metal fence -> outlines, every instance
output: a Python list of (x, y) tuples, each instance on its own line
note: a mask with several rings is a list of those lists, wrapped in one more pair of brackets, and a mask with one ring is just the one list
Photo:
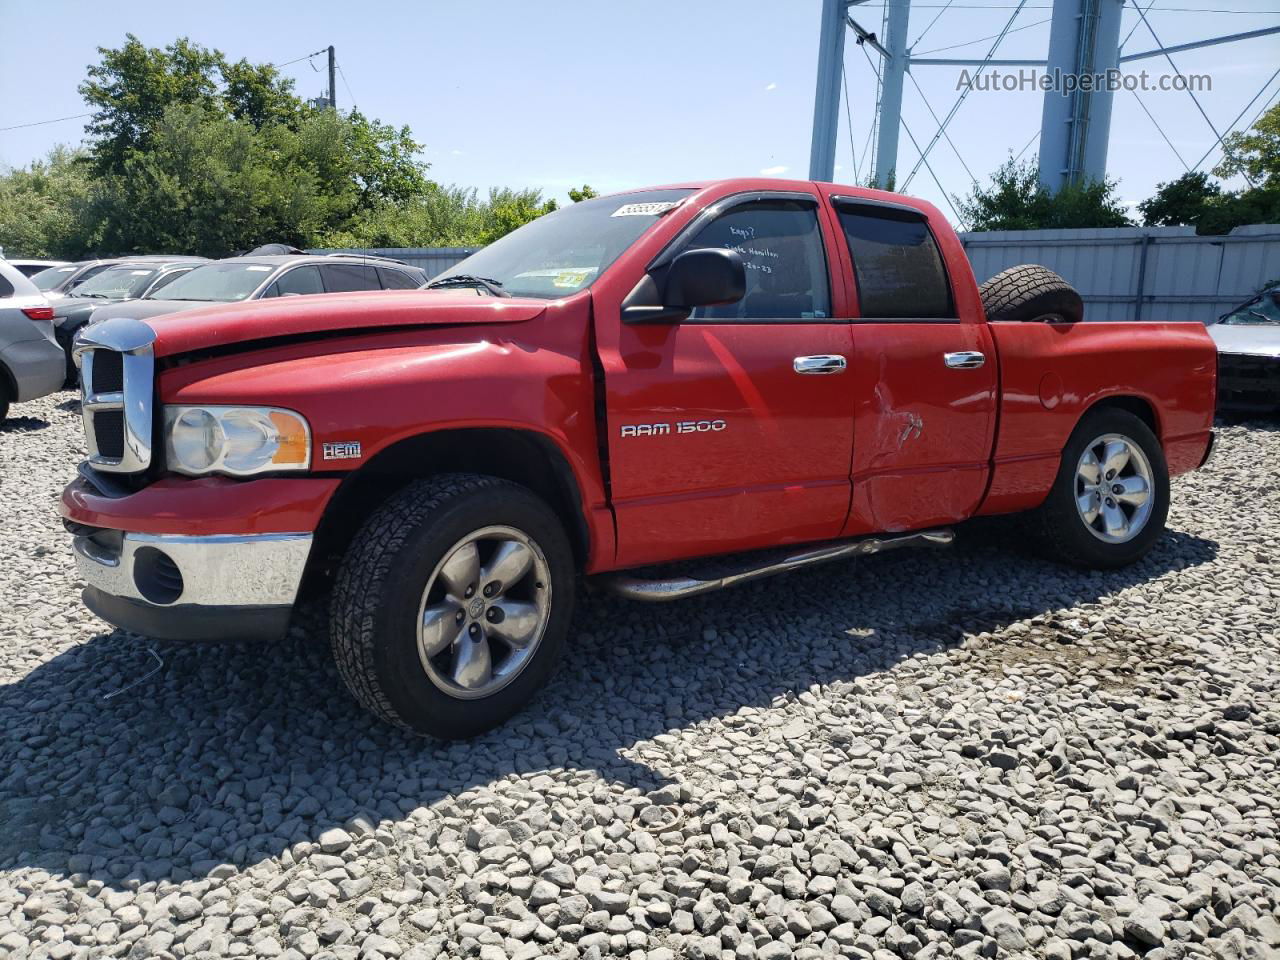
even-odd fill
[(1212, 319), (1255, 294), (1265, 283), (1280, 280), (1280, 225), (1264, 224), (1237, 228), (1226, 236), (1196, 236), (1192, 227), (1082, 229), (967, 233), (960, 235), (979, 283), (1004, 269), (1022, 263), (1040, 263), (1061, 275), (1080, 292), (1086, 304), (1086, 320), (1128, 320), (1203, 321)]
[[(1265, 283), (1280, 280), (1280, 224), (1247, 225), (1223, 236), (1196, 236), (1192, 227), (1078, 229), (968, 233), (960, 235), (979, 283), (1010, 266), (1036, 262), (1055, 270), (1079, 290), (1086, 303), (1087, 320), (1157, 320), (1186, 321), (1211, 319), (1255, 294)], [(438, 275), (480, 248), (473, 247), (391, 248), (316, 252), (364, 253), (396, 258), (424, 269), (431, 276)]]

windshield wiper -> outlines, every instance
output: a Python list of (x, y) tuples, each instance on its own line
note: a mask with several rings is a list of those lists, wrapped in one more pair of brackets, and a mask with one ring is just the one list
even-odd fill
[(478, 286), (485, 289), (494, 296), (501, 297), (512, 297), (511, 293), (505, 290), (501, 281), (469, 274), (455, 274), (450, 276), (439, 278), (428, 283), (424, 289), (449, 286)]

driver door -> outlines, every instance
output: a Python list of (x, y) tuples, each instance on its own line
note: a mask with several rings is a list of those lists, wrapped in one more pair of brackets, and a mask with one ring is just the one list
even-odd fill
[(831, 538), (839, 533), (849, 509), (854, 397), (846, 369), (852, 350), (850, 324), (834, 319), (827, 253), (834, 240), (812, 194), (788, 190), (727, 197), (697, 217), (673, 243), (674, 250), (724, 246), (738, 251), (746, 263), (746, 294), (738, 303), (695, 310), (686, 320), (674, 323), (620, 324), (616, 345), (602, 342), (610, 481), (617, 528), (617, 563), (622, 566)]

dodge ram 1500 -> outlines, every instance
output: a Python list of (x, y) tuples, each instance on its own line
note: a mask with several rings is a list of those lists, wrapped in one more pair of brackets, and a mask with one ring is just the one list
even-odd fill
[(502, 722), (535, 694), (565, 645), (579, 579), (590, 576), (637, 600), (667, 600), (834, 558), (951, 540), (953, 525), (977, 515), (1024, 513), (1053, 558), (1107, 568), (1134, 562), (1163, 535), (1173, 475), (1201, 466), (1211, 450), (1216, 368), (1214, 346), (1201, 323), (1081, 323), (1081, 299), (1056, 275), (1033, 265), (1011, 269), (978, 287), (957, 235), (932, 205), (898, 195), (823, 183), (749, 179), (671, 186), (587, 200), (541, 218), (481, 250), (421, 290), (302, 297), (209, 307), (145, 321), (120, 318), (89, 327), (78, 344), (88, 457), (60, 503), (91, 609), (113, 624), (157, 638), (281, 638), (300, 595), (328, 597), (329, 643), (355, 699), (387, 721), (439, 737), (469, 737)]

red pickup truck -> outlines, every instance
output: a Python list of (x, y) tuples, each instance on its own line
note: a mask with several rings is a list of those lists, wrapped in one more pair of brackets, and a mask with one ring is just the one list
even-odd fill
[(465, 737), (495, 726), (521, 707), (547, 678), (566, 641), (580, 575), (592, 577), (637, 600), (671, 599), (834, 558), (904, 545), (950, 542), (952, 526), (973, 516), (1024, 512), (1054, 558), (1101, 568), (1134, 562), (1162, 535), (1169, 504), (1169, 477), (1202, 465), (1211, 449), (1216, 374), (1214, 345), (1201, 323), (1082, 323), (1080, 297), (1050, 271), (1019, 266), (978, 287), (956, 234), (932, 205), (894, 194), (822, 183), (751, 179), (663, 187), (588, 200), (539, 219), (477, 253), (421, 290), (289, 298), (214, 307), (143, 321), (120, 318), (89, 327), (78, 345), (88, 457), (61, 500), (90, 609), (115, 625), (171, 639), (280, 638), (300, 593), (328, 595), (330, 640), (342, 675), (358, 701), (387, 721), (441, 737)]

